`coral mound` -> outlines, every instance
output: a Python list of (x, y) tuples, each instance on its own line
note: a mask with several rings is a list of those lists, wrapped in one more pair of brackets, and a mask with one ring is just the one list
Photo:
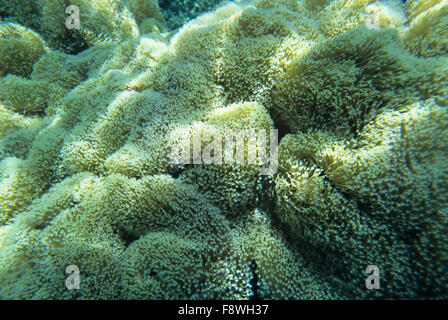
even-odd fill
[[(81, 9), (82, 30), (66, 30), (62, 5), (50, 0), (11, 2), (3, 10), (16, 19), (0, 24), (0, 299), (252, 299), (448, 298), (448, 108), (448, 1), (414, 1), (395, 10), (371, 0), (266, 0), (229, 2), (186, 23), (176, 33), (166, 33), (167, 25), (156, 0), (70, 1)], [(174, 164), (170, 156), (173, 148), (191, 148), (188, 138), (199, 134), (208, 137), (239, 129), (279, 130), (278, 170), (273, 175), (260, 175), (259, 165), (239, 163), (199, 164)], [(65, 269), (72, 264), (80, 269), (80, 289), (67, 290)], [(380, 290), (366, 290), (367, 268), (371, 264), (380, 269)], [(20, 9), (37, 19), (26, 28), (20, 20)], [(245, 154), (257, 153), (256, 145), (247, 144), (241, 151)], [(205, 152), (208, 146), (202, 142), (198, 150)]]

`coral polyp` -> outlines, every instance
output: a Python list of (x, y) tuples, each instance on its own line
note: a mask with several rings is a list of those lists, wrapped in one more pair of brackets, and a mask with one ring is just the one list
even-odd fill
[[(0, 27), (0, 299), (281, 299), (448, 298), (448, 88), (448, 2), (423, 0), (406, 2), (359, 0), (310, 0), (198, 1), (193, 10), (190, 1), (181, 2), (129, 0), (17, 1), (0, 0), (2, 19)], [(175, 148), (216, 155), (218, 150), (210, 151), (212, 137), (248, 130), (269, 132), (278, 131), (278, 168), (273, 174), (261, 175), (259, 165), (252, 163), (173, 163), (171, 155)], [(79, 6), (82, 29), (67, 29), (65, 7), (70, 4)], [(380, 290), (366, 289), (367, 266), (376, 266), (380, 272)], [(80, 271), (79, 289), (71, 290), (66, 286), (66, 267), (75, 265)], [(245, 143), (240, 151), (248, 158), (261, 153), (257, 143)], [(198, 145), (188, 139), (195, 136), (206, 137)]]

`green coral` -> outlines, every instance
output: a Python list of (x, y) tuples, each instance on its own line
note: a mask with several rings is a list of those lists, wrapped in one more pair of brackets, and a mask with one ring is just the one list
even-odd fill
[[(414, 55), (429, 57), (442, 56), (448, 54), (448, 1), (444, 0), (439, 3), (428, 1), (415, 1), (417, 3), (409, 2), (410, 12), (411, 17), (413, 17), (409, 30), (407, 30), (404, 37), (406, 45)], [(422, 2), (422, 5), (417, 5)]]
[(202, 13), (206, 11), (210, 11), (219, 4), (223, 0), (180, 0), (176, 1), (164, 0), (160, 0), (159, 3), (168, 25), (169, 29), (175, 29), (180, 27), (192, 19), (195, 18)]
[[(359, 138), (348, 143), (339, 139), (329, 132), (310, 132), (305, 134), (287, 135), (282, 141), (280, 147), (280, 158), (283, 173), (278, 175), (275, 186), (278, 197), (276, 210), (281, 221), (287, 225), (293, 238), (300, 243), (306, 243), (315, 248), (326, 248), (314, 252), (313, 261), (319, 261), (321, 265), (335, 264), (354, 271), (340, 275), (334, 279), (351, 285), (346, 289), (352, 292), (353, 298), (367, 295), (358, 281), (357, 269), (366, 264), (376, 264), (381, 261), (384, 276), (394, 280), (383, 284), (384, 296), (391, 298), (411, 298), (424, 294), (419, 290), (428, 290), (434, 281), (437, 287), (423, 293), (428, 297), (444, 296), (444, 266), (448, 260), (446, 253), (446, 233), (442, 231), (447, 223), (445, 206), (447, 190), (444, 183), (448, 176), (446, 161), (448, 140), (442, 136), (447, 127), (448, 113), (444, 107), (440, 107), (432, 101), (407, 106), (400, 113), (392, 111), (382, 113), (375, 121), (364, 128)], [(412, 271), (412, 286), (409, 285), (408, 274), (403, 275), (403, 270)], [(333, 268), (328, 277), (335, 277)]]
[(0, 54), (1, 58), (0, 63), (0, 76), (4, 76), (6, 74), (10, 74), (25, 77), (29, 77), (32, 71), (33, 64), (46, 52), (45, 44), (38, 34), (22, 26), (12, 23), (4, 23), (0, 22)]
[[(105, 0), (31, 0), (19, 1), (1, 0), (0, 5), (4, 11), (2, 15), (9, 21), (13, 21), (37, 31), (45, 40), (51, 48), (63, 50), (68, 53), (77, 53), (89, 47), (105, 44), (117, 43), (137, 36), (141, 33), (164, 31), (164, 20), (156, 0), (139, 1)], [(79, 15), (80, 29), (68, 29), (65, 22), (69, 16), (65, 9), (71, 5), (79, 8)]]
[[(102, 1), (78, 1), (94, 40), (80, 33), (80, 39), (93, 47), (73, 55), (50, 49), (26, 59), (27, 70), (2, 73), (0, 120), (0, 298), (45, 299), (249, 299), (447, 298), (448, 227), (447, 196), (448, 167), (447, 56), (444, 40), (429, 25), (442, 32), (446, 17), (446, 2), (420, 1), (406, 7), (409, 25), (381, 10), (379, 29), (366, 27), (368, 0), (340, 1), (235, 1), (186, 23), (176, 34), (163, 34), (164, 23), (154, 1), (126, 1), (101, 8)], [(207, 144), (228, 130), (279, 130), (279, 170), (273, 175), (261, 177), (258, 164), (174, 164), (170, 156), (174, 147), (190, 148), (190, 138), (203, 135), (200, 151), (208, 150)], [(54, 37), (43, 36), (54, 48), (66, 46), (67, 38), (58, 24), (64, 15), (52, 1), (38, 1), (56, 20), (46, 22), (45, 30), (59, 30)], [(382, 276), (380, 291), (367, 291), (365, 285), (367, 265), (378, 265)], [(65, 286), (67, 265), (78, 265), (81, 277), (80, 290), (68, 290)], [(250, 143), (240, 150), (247, 156), (258, 148)], [(13, 61), (5, 67), (20, 65), (22, 54)], [(23, 48), (34, 48), (35, 42), (25, 43)], [(13, 11), (15, 1), (6, 9)], [(107, 34), (106, 41), (97, 35)]]

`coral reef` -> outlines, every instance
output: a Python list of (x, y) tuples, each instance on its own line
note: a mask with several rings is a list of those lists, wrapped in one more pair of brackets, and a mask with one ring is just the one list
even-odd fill
[[(164, 21), (156, 0), (126, 1), (114, 0), (7, 0), (0, 0), (0, 8), (0, 17), (7, 21), (13, 21), (37, 31), (52, 49), (60, 49), (68, 53), (77, 53), (92, 46), (110, 43), (118, 43), (137, 36), (141, 33), (164, 30)], [(79, 10), (79, 29), (69, 29), (66, 25), (67, 18), (66, 9), (69, 5), (76, 6)]]
[(196, 17), (202, 13), (206, 11), (210, 11), (219, 4), (223, 0), (180, 0), (176, 1), (166, 0), (160, 0), (159, 3), (161, 9), (166, 19), (167, 24), (169, 29), (175, 29), (180, 27), (192, 19)]
[(4, 76), (6, 74), (11, 74), (24, 77), (29, 77), (32, 71), (32, 66), (45, 52), (45, 44), (38, 34), (22, 26), (12, 23), (0, 23), (0, 54), (1, 58), (0, 65), (0, 76)]
[[(359, 0), (263, 0), (227, 2), (210, 12), (183, 23), (218, 1), (204, 1), (190, 13), (176, 8), (181, 30), (166, 34), (175, 24), (162, 16), (173, 4), (191, 7), (190, 2), (136, 1), (70, 1), (80, 7), (82, 27), (79, 31), (65, 29), (65, 10), (52, 0), (2, 1), (1, 15), (13, 21), (0, 24), (0, 42), (11, 49), (0, 56), (0, 293), (1, 299), (281, 299), (448, 298), (448, 200), (448, 57), (447, 46), (448, 2), (420, 0), (394, 10), (383, 1)], [(171, 150), (190, 147), (196, 136), (204, 137), (198, 151), (207, 152), (210, 142), (230, 130), (279, 130), (279, 169), (274, 175), (260, 175), (258, 164), (220, 163), (173, 163)], [(382, 288), (370, 291), (365, 287), (367, 265), (379, 266)], [(80, 269), (80, 289), (70, 291), (65, 285), (70, 264)], [(240, 150), (245, 157), (257, 152), (257, 145), (248, 143)], [(377, 26), (371, 27), (368, 8), (375, 8)]]

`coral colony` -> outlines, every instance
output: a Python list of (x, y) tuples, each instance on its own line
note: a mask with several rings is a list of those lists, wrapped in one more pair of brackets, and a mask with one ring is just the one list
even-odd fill
[(0, 299), (341, 299), (448, 298), (448, 0), (379, 1), (367, 0), (264, 0), (224, 1), (82, 0), (0, 0)]

